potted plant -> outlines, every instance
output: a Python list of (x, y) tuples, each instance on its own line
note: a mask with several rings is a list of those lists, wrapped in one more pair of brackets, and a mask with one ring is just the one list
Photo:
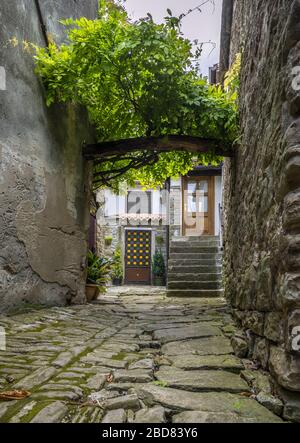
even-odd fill
[(164, 237), (160, 235), (157, 235), (156, 238), (156, 244), (157, 246), (162, 247), (164, 243)]
[(157, 250), (154, 255), (153, 260), (152, 268), (153, 274), (153, 285), (156, 286), (164, 286), (165, 284), (165, 270), (166, 272), (164, 258), (162, 252)]
[(123, 268), (122, 257), (121, 248), (122, 247), (118, 246), (115, 251), (113, 257), (112, 266), (112, 270), (111, 274), (112, 284), (116, 286), (120, 286), (122, 284), (123, 278)]
[(105, 246), (109, 247), (110, 246), (111, 246), (113, 239), (113, 237), (111, 236), (107, 236), (107, 238), (106, 236), (104, 240), (105, 242)]
[(87, 272), (86, 295), (87, 301), (91, 301), (96, 299), (100, 293), (106, 292), (106, 287), (109, 280), (109, 275), (111, 270), (112, 262), (109, 258), (101, 258), (97, 256), (94, 252), (90, 251), (88, 253), (87, 260), (88, 264), (87, 268)]

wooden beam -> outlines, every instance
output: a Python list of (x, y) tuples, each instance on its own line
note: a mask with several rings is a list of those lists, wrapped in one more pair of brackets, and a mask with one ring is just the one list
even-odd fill
[(177, 151), (196, 153), (206, 153), (210, 152), (219, 156), (233, 157), (233, 151), (232, 147), (224, 147), (220, 141), (211, 139), (190, 136), (168, 135), (167, 136), (134, 138), (104, 142), (90, 145), (85, 145), (83, 148), (83, 154), (86, 159), (91, 160), (125, 154), (137, 151), (146, 151), (155, 153)]

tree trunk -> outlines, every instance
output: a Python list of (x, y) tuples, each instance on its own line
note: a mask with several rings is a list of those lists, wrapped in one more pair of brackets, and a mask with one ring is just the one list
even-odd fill
[(125, 154), (137, 151), (145, 151), (157, 153), (163, 152), (180, 151), (195, 153), (211, 153), (220, 156), (233, 157), (233, 151), (232, 147), (225, 146), (218, 140), (189, 136), (167, 135), (169, 136), (151, 137), (145, 137), (103, 142), (91, 145), (84, 146), (83, 150), (83, 154), (86, 159), (91, 160)]

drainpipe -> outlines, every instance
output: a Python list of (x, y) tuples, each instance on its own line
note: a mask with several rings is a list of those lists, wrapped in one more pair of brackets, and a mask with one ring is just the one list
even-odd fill
[(221, 37), (220, 63), (219, 67), (220, 75), (220, 83), (223, 85), (225, 73), (229, 70), (230, 66), (230, 57), (231, 37), (233, 14), (234, 0), (223, 0), (222, 18)]
[(36, 9), (37, 9), (38, 18), (40, 23), (43, 36), (47, 47), (49, 47), (49, 41), (48, 37), (47, 30), (43, 16), (40, 5), (39, 0), (35, 0)]

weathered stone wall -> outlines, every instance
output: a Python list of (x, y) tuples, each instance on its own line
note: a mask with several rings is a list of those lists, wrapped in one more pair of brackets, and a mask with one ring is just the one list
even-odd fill
[(182, 189), (181, 180), (175, 180), (171, 182), (169, 208), (170, 233), (170, 239), (169, 237), (170, 245), (173, 238), (182, 235)]
[(240, 103), (242, 136), (241, 145), (237, 150), (235, 159), (225, 161), (224, 176), (224, 212), (225, 229), (224, 276), (226, 295), (233, 305), (236, 319), (246, 333), (244, 337), (248, 344), (248, 356), (258, 361), (263, 368), (270, 370), (285, 402), (284, 414), (286, 418), (300, 421), (300, 196), (300, 94), (292, 88), (292, 68), (300, 65), (300, 1), (282, 0), (239, 0), (234, 2), (233, 22), (231, 40), (231, 63), (244, 46), (241, 79)]
[(50, 305), (84, 301), (84, 269), (87, 246), (88, 213), (89, 167), (82, 159), (81, 150), (82, 142), (91, 139), (92, 132), (85, 112), (73, 106), (54, 106), (47, 108), (45, 104), (45, 90), (34, 72), (33, 56), (26, 49), (26, 41), (45, 47), (48, 36), (59, 42), (64, 41), (63, 27), (56, 21), (60, 18), (87, 16), (94, 19), (97, 14), (97, 0), (61, 0), (57, 1), (11, 0), (0, 4), (0, 65), (5, 68), (7, 80), (6, 91), (0, 91), (0, 262), (0, 312), (6, 312), (23, 303), (45, 304)]

